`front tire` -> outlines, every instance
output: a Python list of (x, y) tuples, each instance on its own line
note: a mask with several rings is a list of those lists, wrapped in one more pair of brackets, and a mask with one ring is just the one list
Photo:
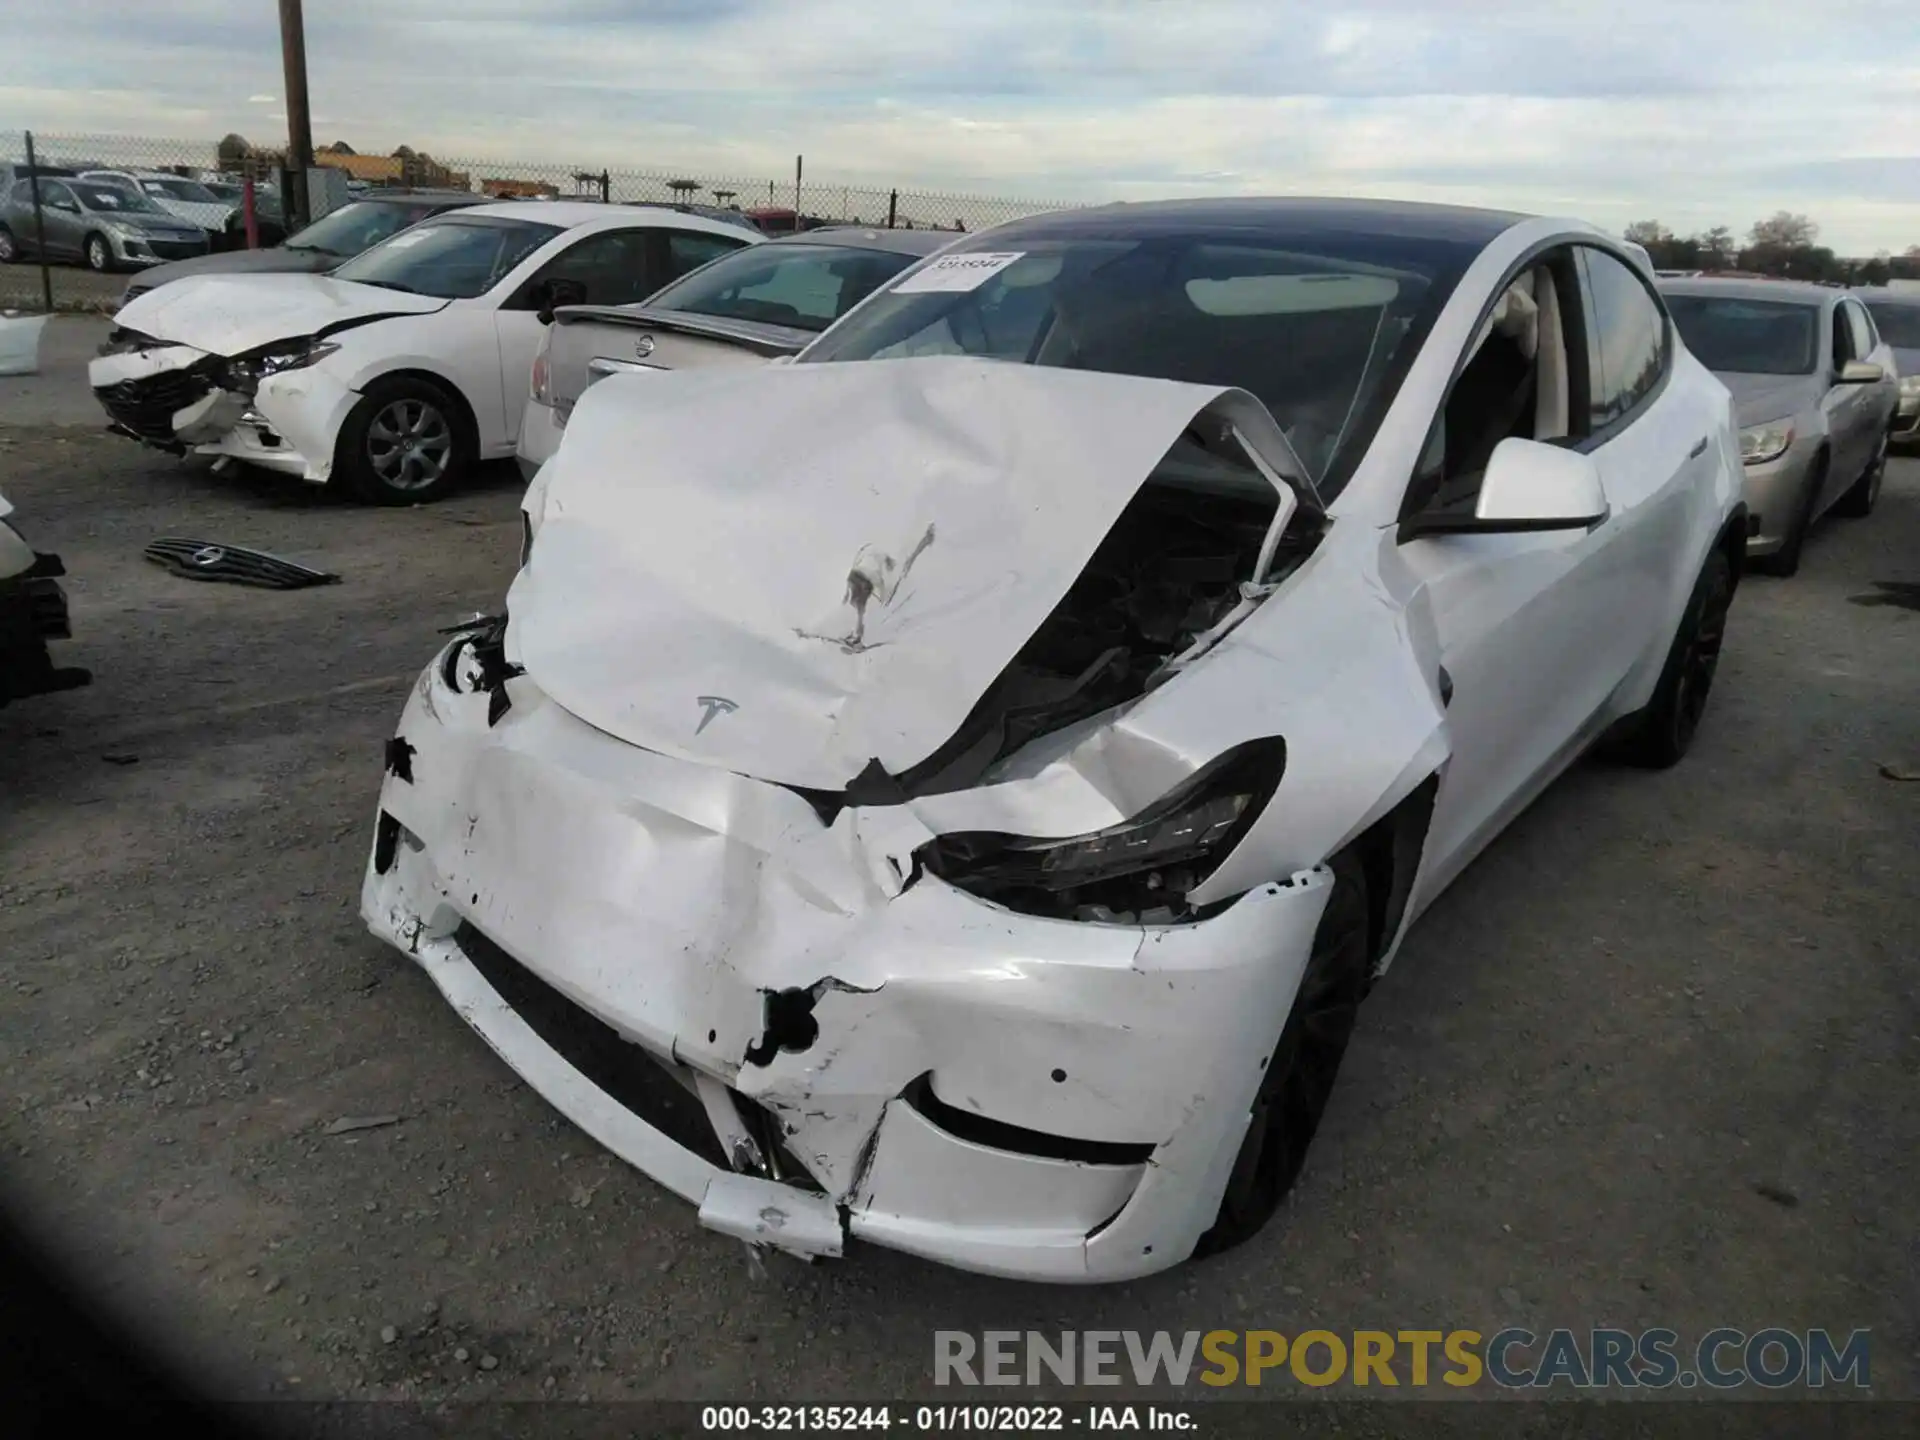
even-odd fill
[(1334, 880), (1292, 1008), (1264, 1070), (1249, 1124), (1214, 1223), (1196, 1245), (1196, 1259), (1244, 1244), (1266, 1224), (1297, 1179), (1329, 1098), (1371, 978), (1373, 960), (1366, 875), (1356, 854), (1344, 852), (1328, 863)]
[(1650, 703), (1632, 719), (1613, 748), (1617, 757), (1629, 764), (1658, 769), (1673, 766), (1688, 752), (1703, 716), (1723, 643), (1735, 582), (1732, 563), (1717, 545), (1701, 570)]
[(113, 267), (113, 257), (111, 248), (104, 236), (97, 234), (88, 235), (84, 247), (84, 256), (88, 268), (96, 273), (109, 273)]
[(373, 383), (350, 414), (337, 439), (335, 470), (354, 496), (368, 503), (391, 506), (432, 503), (462, 485), (473, 466), (475, 447), (464, 412), (451, 394), (434, 382), (412, 377), (398, 377)]
[(19, 263), (21, 256), (18, 245), (9, 229), (0, 225), (0, 264), (10, 264)]
[(1833, 509), (1835, 515), (1850, 518), (1863, 518), (1871, 514), (1877, 503), (1882, 486), (1889, 445), (1889, 440), (1883, 436), (1875, 456), (1866, 470), (1850, 489), (1835, 502)]
[(1747, 567), (1755, 572), (1786, 579), (1796, 574), (1800, 566), (1805, 541), (1814, 521), (1814, 511), (1826, 482), (1829, 457), (1823, 450), (1816, 460), (1809, 475), (1807, 486), (1798, 511), (1779, 549), (1769, 555), (1752, 558)]

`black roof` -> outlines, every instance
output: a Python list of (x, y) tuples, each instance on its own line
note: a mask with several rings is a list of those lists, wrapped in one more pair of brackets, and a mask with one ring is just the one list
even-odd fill
[(381, 187), (353, 193), (346, 203), (406, 202), (413, 205), (436, 204), (447, 207), (485, 203), (493, 203), (491, 197), (463, 191), (397, 187)]
[(785, 246), (823, 244), (881, 251), (918, 257), (931, 254), (957, 238), (957, 232), (914, 229), (856, 226), (825, 226), (794, 233), (772, 237), (764, 244)]
[(1308, 197), (1227, 197), (1116, 204), (1038, 214), (995, 227), (991, 234), (1065, 238), (1132, 237), (1144, 235), (1238, 230), (1281, 233), (1294, 238), (1339, 234), (1389, 237), (1478, 250), (1527, 216), (1520, 213), (1418, 202)]

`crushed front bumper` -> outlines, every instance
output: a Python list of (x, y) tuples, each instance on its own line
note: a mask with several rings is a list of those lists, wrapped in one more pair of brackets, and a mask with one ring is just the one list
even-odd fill
[[(505, 682), (511, 706), (490, 726), (488, 695), (456, 692), (438, 660), (414, 687), (392, 747), (361, 908), (372, 932), (413, 956), (464, 1019), (548, 1101), (616, 1153), (697, 1206), (706, 1226), (803, 1255), (837, 1255), (847, 1235), (985, 1273), (1074, 1283), (1129, 1278), (1179, 1263), (1214, 1219), (1267, 1057), (1291, 1005), (1331, 880), (1322, 869), (1258, 888), (1207, 921), (1159, 928), (1024, 917), (977, 900), (903, 863), (901, 810), (844, 810), (829, 827), (796, 792), (632, 748), (570, 716), (523, 677)], [(692, 1130), (640, 1097), (636, 1069), (698, 1103)]]
[(360, 396), (317, 366), (267, 375), (249, 391), (230, 387), (231, 377), (224, 359), (187, 346), (164, 346), (95, 358), (90, 364), (90, 382), (116, 433), (166, 452), (238, 460), (316, 483), (326, 483), (332, 471), (337, 435)]
[(57, 555), (36, 554), (33, 566), (24, 572), (0, 581), (0, 705), (32, 696), (79, 688), (92, 682), (89, 670), (54, 665), (48, 642), (72, 637), (65, 595), (55, 578), (66, 573)]

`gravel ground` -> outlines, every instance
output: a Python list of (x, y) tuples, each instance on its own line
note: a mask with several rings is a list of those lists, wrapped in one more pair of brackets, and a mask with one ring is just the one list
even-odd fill
[[(97, 672), (93, 688), (0, 710), (0, 1161), (10, 1194), (93, 1287), (225, 1393), (315, 1397), (849, 1399), (930, 1394), (933, 1330), (1593, 1326), (1872, 1327), (1874, 1392), (1915, 1398), (1920, 1355), (1915, 893), (1920, 787), (1882, 775), (1920, 771), (1918, 620), (1901, 606), (1851, 603), (1882, 581), (1920, 580), (1920, 463), (1896, 463), (1875, 518), (1824, 525), (1798, 578), (1743, 586), (1714, 702), (1693, 757), (1665, 775), (1583, 765), (1553, 788), (1426, 917), (1368, 1007), (1304, 1180), (1274, 1226), (1241, 1251), (1149, 1281), (1100, 1290), (1053, 1289), (974, 1278), (868, 1248), (820, 1268), (774, 1260), (756, 1276), (739, 1245), (699, 1230), (691, 1210), (562, 1122), (457, 1021), (424, 977), (364, 934), (355, 911), (385, 738), (439, 628), (497, 603), (515, 563), (518, 489), (508, 473), (438, 508), (376, 512), (343, 506), (267, 476), (218, 478), (94, 432), (0, 424), (0, 482), (35, 541), (66, 556), (77, 637), (67, 653)], [(341, 586), (284, 594), (189, 583), (141, 561), (140, 546), (161, 533), (256, 545), (341, 572)], [(385, 1114), (398, 1124), (330, 1136), (332, 1121)]]

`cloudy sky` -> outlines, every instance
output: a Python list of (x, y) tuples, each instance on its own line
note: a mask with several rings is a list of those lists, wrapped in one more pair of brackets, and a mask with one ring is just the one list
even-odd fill
[[(1714, 0), (1535, 0), (1364, 0), (1339, 6), (1259, 0), (307, 0), (307, 42), (316, 140), (384, 151), (404, 142), (439, 156), (544, 161), (747, 179), (789, 175), (797, 151), (816, 179), (1067, 200), (1233, 192), (1356, 193), (1458, 201), (1581, 215), (1613, 228), (1651, 216), (1684, 233), (1788, 208), (1812, 214), (1835, 249), (1857, 255), (1920, 243), (1920, 32), (1910, 0), (1827, 0), (1821, 7)], [(285, 136), (275, 7), (267, 0), (0, 0), (0, 130), (211, 138), (234, 129), (258, 142)]]

